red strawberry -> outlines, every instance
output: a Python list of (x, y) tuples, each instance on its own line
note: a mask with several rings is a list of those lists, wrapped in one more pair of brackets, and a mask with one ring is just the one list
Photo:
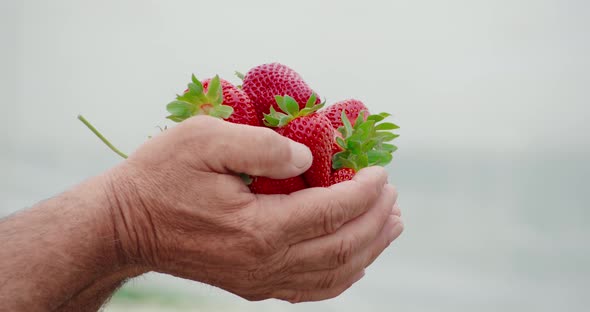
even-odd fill
[(320, 112), (323, 114), (330, 120), (334, 128), (337, 129), (343, 125), (341, 115), (344, 110), (350, 122), (351, 120), (354, 127), (354, 122), (357, 118), (361, 111), (367, 111), (366, 115), (368, 116), (368, 109), (361, 101), (354, 99), (350, 99), (338, 102), (331, 105), (322, 111)]
[(292, 178), (282, 179), (274, 179), (263, 177), (254, 177), (251, 184), (249, 186), (252, 193), (259, 194), (289, 194), (306, 188), (307, 186), (302, 176), (297, 176)]
[[(220, 79), (223, 92), (223, 100), (222, 104), (227, 105), (232, 107), (234, 111), (229, 117), (224, 120), (238, 124), (242, 124), (256, 126), (261, 126), (261, 120), (257, 116), (256, 110), (250, 99), (243, 90), (239, 89), (230, 82), (223, 79)], [(207, 90), (211, 79), (207, 79), (202, 82), (205, 93)]]
[(217, 76), (211, 79), (207, 79), (201, 83), (193, 74), (192, 81), (183, 94), (177, 96), (176, 100), (167, 105), (167, 110), (172, 114), (166, 118), (179, 122), (196, 115), (208, 115), (221, 118), (234, 123), (261, 126), (260, 121), (257, 117), (255, 109), (252, 103), (245, 93), (227, 81), (221, 79)]
[(277, 112), (272, 106), (270, 109), (270, 113), (265, 115), (265, 125), (272, 127), (277, 127), (277, 132), (282, 135), (309, 147), (313, 156), (313, 161), (309, 170), (304, 173), (304, 178), (308, 185), (312, 187), (322, 187), (329, 186), (331, 182), (331, 172), (332, 142), (334, 138), (334, 133), (329, 120), (324, 116), (315, 112), (323, 106), (323, 104), (315, 105), (316, 101), (316, 97), (313, 93), (302, 110), (294, 98), (287, 96), (276, 96), (277, 105), (284, 113)]
[(354, 169), (348, 168), (342, 168), (337, 170), (332, 173), (332, 184), (334, 184), (350, 180), (353, 178), (356, 172)]
[[(244, 77), (243, 81), (242, 88), (250, 98), (256, 107), (260, 119), (262, 119), (264, 114), (270, 113), (270, 107), (279, 108), (275, 99), (276, 95), (293, 97), (299, 105), (299, 109), (303, 109), (307, 101), (314, 92), (304, 81), (300, 75), (290, 68), (285, 65), (277, 63), (270, 63), (257, 66), (249, 70)], [(320, 103), (319, 97), (316, 93), (316, 104)]]

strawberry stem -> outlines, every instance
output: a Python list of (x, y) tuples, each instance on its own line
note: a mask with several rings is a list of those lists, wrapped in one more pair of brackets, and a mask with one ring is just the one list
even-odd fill
[(78, 119), (89, 129), (106, 145), (114, 152), (118, 154), (120, 156), (126, 159), (128, 156), (115, 147), (89, 122), (81, 115), (78, 115)]

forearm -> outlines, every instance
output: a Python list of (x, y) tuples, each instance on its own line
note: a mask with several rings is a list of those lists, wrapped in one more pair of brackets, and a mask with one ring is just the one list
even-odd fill
[[(88, 295), (90, 291), (107, 288), (114, 290), (125, 278), (115, 274), (124, 271), (119, 265), (112, 222), (105, 192), (104, 179), (99, 177), (84, 183), (58, 196), (38, 204), (26, 211), (22, 212), (0, 222), (0, 240), (3, 244), (0, 248), (0, 310), (19, 311), (52, 311), (64, 306), (69, 301), (79, 298), (96, 299)], [(109, 285), (99, 285), (105, 278)], [(107, 299), (109, 295), (102, 295), (103, 299)], [(82, 306), (91, 304), (87, 301)]]
[(120, 287), (130, 278), (143, 274), (145, 271), (140, 268), (132, 268), (130, 267), (111, 273), (100, 278), (87, 287), (81, 290), (71, 298), (60, 306), (56, 311), (65, 312), (91, 312), (98, 311), (111, 297), (119, 287)]

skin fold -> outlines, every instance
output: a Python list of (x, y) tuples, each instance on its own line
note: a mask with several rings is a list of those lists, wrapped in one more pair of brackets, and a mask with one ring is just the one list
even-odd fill
[(35, 206), (0, 220), (0, 311), (97, 311), (126, 280), (151, 271), (164, 273), (216, 286), (249, 300), (279, 299), (294, 302), (325, 300), (339, 295), (364, 276), (364, 271), (403, 230), (395, 188), (387, 183), (387, 174), (383, 168), (373, 167), (360, 170), (353, 179), (327, 188), (310, 188), (288, 195), (253, 195), (235, 172), (280, 179), (300, 175), (311, 166), (312, 157), (308, 148), (265, 128), (233, 124), (204, 115), (189, 119), (149, 140), (127, 159), (115, 167)]

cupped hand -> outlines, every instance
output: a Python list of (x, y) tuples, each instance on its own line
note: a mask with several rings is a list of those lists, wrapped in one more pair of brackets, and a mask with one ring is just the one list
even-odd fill
[(387, 175), (382, 167), (363, 168), (352, 180), (324, 188), (310, 188), (288, 195), (253, 195), (236, 173), (275, 178), (285, 178), (298, 175), (307, 170), (313, 161), (309, 149), (268, 129), (234, 124), (209, 117), (200, 116), (189, 119), (149, 140), (124, 162), (109, 173), (110, 200), (119, 260), (122, 265), (130, 265), (194, 280), (222, 288), (249, 300), (276, 298), (293, 302), (324, 300), (337, 296), (362, 277), (365, 270), (404, 229), (396, 203), (397, 192), (387, 181)]

